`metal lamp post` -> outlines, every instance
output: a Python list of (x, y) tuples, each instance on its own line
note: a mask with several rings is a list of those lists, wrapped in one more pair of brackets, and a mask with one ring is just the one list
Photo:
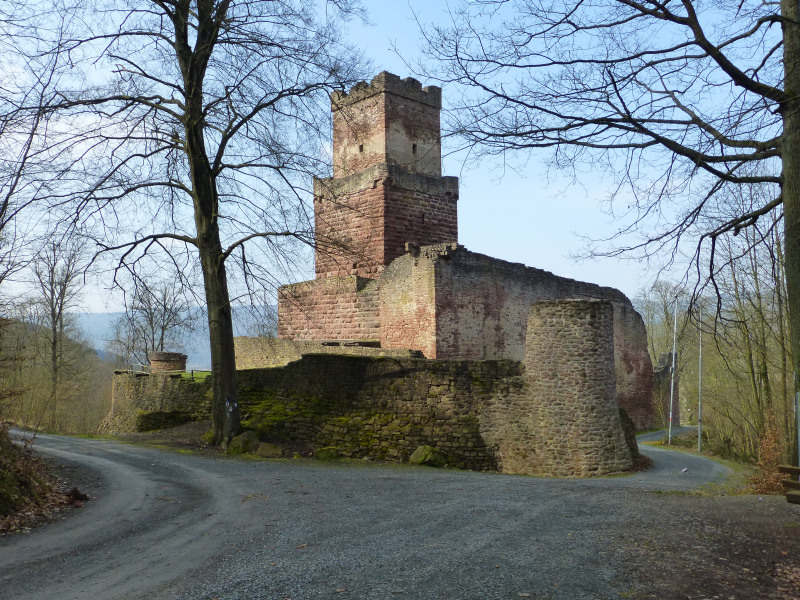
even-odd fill
[(668, 445), (671, 445), (672, 424), (673, 416), (674, 392), (674, 388), (676, 363), (677, 318), (678, 298), (677, 294), (675, 300), (674, 319), (673, 342), (671, 361), (671, 375), (670, 398), (669, 412), (668, 429)]

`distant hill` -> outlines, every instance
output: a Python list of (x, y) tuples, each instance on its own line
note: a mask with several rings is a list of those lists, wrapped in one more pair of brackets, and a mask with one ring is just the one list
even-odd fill
[[(267, 333), (276, 334), (277, 312), (277, 305), (266, 307), (236, 307), (233, 312), (234, 318), (234, 335), (239, 336), (252, 336)], [(109, 357), (105, 351), (106, 344), (112, 334), (112, 323), (123, 313), (115, 312), (108, 313), (85, 313), (76, 315), (78, 323), (88, 339), (90, 346), (96, 350), (101, 358)], [(183, 348), (169, 349), (183, 352), (188, 355), (187, 364), (187, 369), (201, 370), (210, 369), (211, 362), (207, 323), (203, 321), (193, 339)]]

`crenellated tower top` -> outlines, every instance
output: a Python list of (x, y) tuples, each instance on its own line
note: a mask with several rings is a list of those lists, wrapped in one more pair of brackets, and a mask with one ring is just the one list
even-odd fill
[(339, 91), (331, 93), (331, 101), (333, 111), (381, 93), (386, 92), (428, 105), (437, 109), (441, 109), (441, 88), (434, 86), (423, 87), (419, 81), (411, 77), (403, 78), (388, 72), (384, 71), (374, 77), (369, 84), (363, 81), (354, 85), (349, 92)]
[(380, 164), (400, 165), (409, 172), (441, 177), (440, 111), (441, 107), (441, 88), (434, 86), (422, 87), (420, 82), (410, 77), (404, 79), (384, 71), (373, 78), (370, 83), (360, 82), (348, 92), (341, 91), (331, 94), (331, 105), (333, 113), (333, 176), (338, 179)]

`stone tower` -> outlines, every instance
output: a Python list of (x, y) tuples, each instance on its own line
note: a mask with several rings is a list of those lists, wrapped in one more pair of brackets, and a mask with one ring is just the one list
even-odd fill
[(440, 114), (441, 106), (441, 89), (433, 86), (423, 87), (413, 78), (403, 79), (383, 71), (368, 84), (361, 82), (348, 92), (335, 92), (331, 98), (333, 117), (333, 177), (314, 180), (316, 246), (316, 279), (356, 275), (370, 280), (378, 277), (390, 262), (405, 253), (406, 244), (427, 245), (457, 241), (457, 220), (458, 178), (441, 176)]

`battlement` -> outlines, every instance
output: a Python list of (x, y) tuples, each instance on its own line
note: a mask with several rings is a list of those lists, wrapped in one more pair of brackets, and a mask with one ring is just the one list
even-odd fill
[(410, 172), (441, 177), (440, 117), (441, 101), (441, 89), (433, 86), (423, 88), (418, 80), (410, 78), (403, 79), (390, 73), (384, 72), (374, 78), (370, 84), (363, 82), (353, 87), (349, 93), (339, 92), (332, 95), (333, 121), (333, 178), (342, 178), (381, 164), (397, 165)]
[(369, 84), (363, 81), (358, 83), (351, 88), (350, 92), (336, 91), (331, 94), (331, 105), (334, 112), (348, 106), (384, 92), (389, 93), (430, 106), (436, 109), (441, 109), (442, 104), (441, 88), (434, 86), (423, 87), (419, 81), (410, 77), (403, 79), (389, 72), (383, 71), (372, 79)]

